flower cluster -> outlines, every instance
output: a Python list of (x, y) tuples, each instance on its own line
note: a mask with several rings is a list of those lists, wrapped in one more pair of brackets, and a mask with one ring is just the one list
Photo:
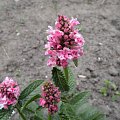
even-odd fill
[(48, 108), (48, 113), (52, 114), (58, 111), (58, 108), (57, 103), (60, 102), (60, 95), (61, 93), (58, 89), (58, 88), (53, 85), (51, 81), (47, 82), (42, 86), (42, 97), (40, 99), (40, 106), (45, 107), (43, 108)]
[(16, 81), (15, 83), (12, 78), (10, 78), (6, 77), (4, 81), (1, 83), (0, 84), (0, 109), (4, 108), (5, 109), (9, 108), (8, 107), (8, 106), (13, 105), (15, 105), (20, 94), (20, 89)]
[(47, 26), (49, 27), (49, 31), (48, 29), (47, 32), (49, 35), (47, 37), (48, 42), (47, 43), (45, 46), (46, 50), (45, 55), (49, 55), (50, 56), (47, 64), (49, 66), (63, 66), (64, 68), (67, 67), (69, 59), (70, 60), (74, 60), (78, 59), (78, 57), (83, 55), (83, 51), (84, 39), (82, 36), (75, 27), (76, 25), (80, 24), (77, 20), (77, 19), (72, 18), (71, 20), (65, 16), (58, 16), (58, 18), (55, 24), (55, 28), (54, 30), (51, 26)]

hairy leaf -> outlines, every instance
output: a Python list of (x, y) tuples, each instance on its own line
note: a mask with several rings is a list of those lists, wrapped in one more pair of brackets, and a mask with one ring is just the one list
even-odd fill
[(29, 85), (22, 91), (20, 95), (19, 100), (23, 100), (25, 98), (31, 93), (39, 86), (43, 83), (43, 80), (37, 80), (35, 81)]
[(87, 91), (88, 92), (84, 91), (86, 92), (81, 92), (74, 95), (69, 101), (70, 104), (74, 105), (78, 103), (83, 101), (84, 103), (86, 101), (89, 95), (89, 92)]
[(61, 106), (60, 110), (60, 114), (59, 115), (62, 119), (63, 120), (83, 120), (81, 119), (80, 118), (79, 116), (79, 119), (77, 115), (76, 117), (76, 114), (74, 110), (73, 106), (67, 103), (63, 103)]
[(26, 107), (28, 106), (26, 105), (28, 105), (35, 100), (41, 97), (40, 96), (38, 93), (37, 95), (36, 95), (32, 97), (23, 105), (22, 110)]
[(70, 91), (75, 90), (76, 84), (76, 82), (73, 74), (70, 68), (68, 68), (68, 79), (69, 77), (68, 82), (69, 89)]
[(52, 71), (52, 77), (54, 82), (57, 87), (60, 87), (58, 88), (62, 91), (68, 91), (69, 89), (69, 87), (66, 79), (62, 71), (59, 69), (55, 67), (54, 67)]
[(3, 109), (1, 110), (0, 111), (0, 120), (9, 120), (9, 118), (10, 118), (13, 111), (13, 108), (8, 108), (8, 110)]
[(99, 110), (94, 107), (93, 107), (88, 103), (86, 103), (81, 106), (77, 106), (76, 113), (77, 115), (82, 117), (83, 120), (105, 120), (105, 118), (104, 114), (99, 111)]

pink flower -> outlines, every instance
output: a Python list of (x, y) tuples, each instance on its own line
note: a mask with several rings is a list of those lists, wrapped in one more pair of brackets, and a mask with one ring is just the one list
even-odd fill
[(40, 106), (44, 107), (44, 106), (46, 102), (43, 98), (40, 98), (40, 102), (39, 100), (40, 104), (39, 102)]
[(77, 22), (77, 18), (74, 19), (73, 17), (70, 21), (70, 27), (73, 27), (79, 24), (80, 24), (78, 20)]
[(52, 114), (53, 114), (58, 111), (58, 106), (56, 105), (50, 105), (49, 109), (48, 107), (48, 112)]
[(49, 55), (50, 56), (47, 64), (49, 66), (60, 66), (64, 67), (64, 68), (68, 66), (69, 59), (70, 60), (78, 59), (78, 58), (83, 55), (83, 51), (84, 39), (80, 33), (79, 33), (77, 29), (76, 29), (73, 27), (79, 24), (80, 24), (77, 20), (77, 18), (72, 18), (71, 20), (65, 16), (59, 15), (57, 21), (55, 23), (55, 29), (54, 29), (50, 26), (49, 25), (49, 30), (47, 30), (47, 32), (49, 35), (47, 37), (48, 42), (45, 46), (46, 50), (45, 55)]
[(43, 97), (41, 97), (39, 102), (40, 106), (45, 107), (43, 108), (48, 108), (48, 112), (51, 114), (52, 114), (58, 111), (57, 103), (60, 102), (60, 95), (61, 93), (58, 89), (58, 88), (53, 85), (51, 81), (49, 81), (45, 83), (42, 87), (42, 95), (41, 96)]
[(4, 109), (7, 109), (9, 107), (7, 106), (14, 105), (17, 103), (17, 100), (20, 94), (20, 89), (17, 83), (18, 82), (13, 81), (13, 79), (11, 78), (6, 77), (4, 81), (1, 83), (0, 84), (0, 106), (2, 106), (3, 106), (3, 107), (0, 108), (2, 109), (4, 107)]

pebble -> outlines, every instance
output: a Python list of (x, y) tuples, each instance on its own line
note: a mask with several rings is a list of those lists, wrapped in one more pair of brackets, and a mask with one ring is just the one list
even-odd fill
[(102, 43), (98, 43), (99, 46), (102, 46), (104, 44)]
[(21, 34), (19, 32), (15, 35), (19, 36)]
[(117, 59), (117, 64), (120, 65), (120, 58)]
[(14, 0), (15, 2), (19, 2), (19, 0)]
[(97, 60), (98, 62), (102, 62), (102, 58), (98, 57)]
[(79, 78), (86, 78), (86, 76), (82, 75), (78, 75)]
[(108, 71), (108, 73), (112, 76), (117, 76), (118, 74), (118, 72), (116, 68), (112, 66), (111, 66)]
[(23, 58), (23, 62), (24, 61), (27, 59)]
[(47, 74), (45, 77), (46, 78), (48, 78)]

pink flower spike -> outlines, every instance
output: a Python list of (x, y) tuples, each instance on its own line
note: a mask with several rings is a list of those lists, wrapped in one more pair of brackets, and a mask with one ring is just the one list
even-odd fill
[(53, 27), (49, 26), (48, 34), (47, 38), (48, 42), (45, 46), (46, 50), (45, 55), (49, 55), (49, 59), (47, 63), (47, 65), (53, 67), (58, 66), (67, 67), (69, 63), (69, 61), (75, 59), (79, 59), (77, 58), (83, 55), (83, 51), (84, 39), (80, 33), (77, 31), (79, 30), (73, 27), (79, 24), (80, 24), (76, 17), (71, 19), (71, 21), (68, 17), (61, 15), (59, 15), (57, 21), (55, 23), (55, 28), (51, 28)]
[(42, 87), (42, 99), (41, 97), (39, 102), (40, 106), (41, 106), (48, 109), (48, 112), (51, 114), (53, 114), (58, 111), (58, 108), (57, 103), (60, 102), (60, 95), (61, 93), (58, 89), (58, 87), (55, 87), (51, 81), (49, 81), (45, 83)]
[[(1, 83), (0, 84), (0, 106), (4, 106), (4, 109), (7, 109), (9, 107), (7, 106), (14, 105), (17, 103), (17, 100), (20, 94), (20, 89), (17, 83), (18, 82), (15, 82), (12, 78), (6, 77), (4, 81)], [(0, 107), (1, 109), (3, 108), (1, 107)]]

